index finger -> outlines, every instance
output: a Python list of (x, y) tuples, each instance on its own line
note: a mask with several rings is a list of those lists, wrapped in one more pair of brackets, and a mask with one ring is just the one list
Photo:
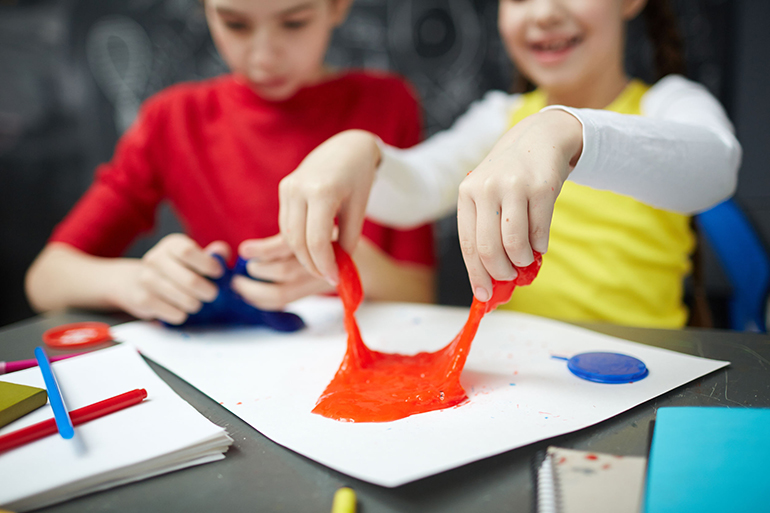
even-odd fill
[(278, 260), (283, 260), (294, 256), (294, 253), (280, 233), (273, 236), (261, 239), (249, 239), (242, 242), (239, 247), (239, 255), (246, 259), (253, 259), (264, 262)]
[(308, 204), (306, 233), (309, 254), (313, 263), (327, 281), (336, 285), (338, 281), (338, 268), (332, 245), (335, 217), (337, 213), (335, 205), (328, 201), (315, 201)]
[(221, 265), (213, 256), (208, 254), (194, 242), (192, 240), (188, 240), (172, 247), (170, 253), (180, 262), (193, 271), (201, 275), (211, 277), (219, 277), (222, 273)]
[(352, 254), (356, 247), (361, 235), (365, 218), (365, 214), (368, 198), (368, 194), (354, 194), (340, 210), (338, 214), (339, 227), (338, 230), (338, 236), (340, 244), (347, 252)]
[(471, 199), (467, 199), (461, 196), (458, 201), (458, 233), (463, 259), (465, 263), (474, 296), (480, 301), (487, 302), (492, 296), (492, 280), (485, 268), (478, 253), (476, 227), (476, 203)]

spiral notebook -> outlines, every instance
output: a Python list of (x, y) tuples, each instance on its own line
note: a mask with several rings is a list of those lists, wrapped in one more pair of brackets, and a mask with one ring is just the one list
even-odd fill
[(551, 446), (547, 450), (537, 470), (537, 513), (639, 513), (642, 497), (646, 458), (630, 456), (620, 456), (555, 447)]

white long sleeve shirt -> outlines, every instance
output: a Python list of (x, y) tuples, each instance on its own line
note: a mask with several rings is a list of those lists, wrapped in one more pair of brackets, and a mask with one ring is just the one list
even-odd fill
[[(583, 152), (568, 179), (583, 185), (627, 195), (657, 208), (688, 214), (703, 211), (732, 195), (737, 183), (737, 173), (741, 158), (741, 148), (733, 133), (733, 128), (719, 102), (701, 85), (676, 75), (669, 75), (651, 87), (642, 100), (643, 116), (634, 116), (596, 109), (577, 109), (561, 106), (550, 106), (545, 109), (562, 109), (575, 116), (583, 126)], [(475, 168), (507, 130), (510, 117), (521, 96), (492, 91), (476, 102), (448, 129), (409, 149), (397, 149), (381, 143), (382, 159), (368, 204), (367, 214), (372, 220), (395, 227), (406, 228), (436, 220), (455, 211), (459, 185), (469, 171)]]

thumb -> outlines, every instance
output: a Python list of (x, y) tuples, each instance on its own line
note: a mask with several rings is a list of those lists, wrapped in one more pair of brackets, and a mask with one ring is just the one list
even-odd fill
[(211, 254), (216, 254), (222, 256), (226, 261), (230, 259), (232, 252), (230, 246), (226, 242), (222, 241), (214, 241), (208, 245), (204, 248), (204, 252)]

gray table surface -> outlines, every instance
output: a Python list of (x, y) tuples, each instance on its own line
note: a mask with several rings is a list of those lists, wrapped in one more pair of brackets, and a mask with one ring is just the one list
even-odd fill
[[(329, 512), (334, 492), (341, 486), (352, 486), (357, 492), (359, 513), (414, 512), (533, 512), (534, 491), (531, 464), (536, 453), (551, 445), (623, 455), (646, 455), (650, 422), (659, 407), (695, 405), (738, 408), (770, 406), (770, 336), (765, 335), (701, 329), (661, 330), (591, 324), (583, 326), (611, 335), (654, 346), (694, 355), (730, 361), (731, 365), (592, 427), (518, 449), (392, 489), (366, 483), (339, 473), (276, 444), (196, 389), (160, 366), (150, 362), (151, 366), (174, 390), (213, 422), (226, 428), (234, 441), (224, 460), (186, 469), (68, 501), (39, 511), (74, 512), (140, 511), (145, 512), (241, 511), (256, 512)], [(29, 359), (44, 330), (64, 323), (98, 319), (115, 325), (121, 318), (82, 312), (44, 315), (0, 329), (0, 360)]]

